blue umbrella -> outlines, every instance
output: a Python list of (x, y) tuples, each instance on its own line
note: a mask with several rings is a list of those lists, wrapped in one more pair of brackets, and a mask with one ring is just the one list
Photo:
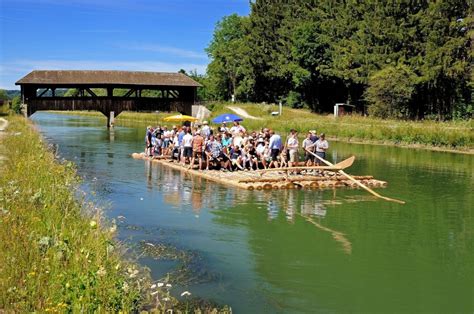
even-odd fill
[(229, 113), (225, 113), (225, 114), (220, 115), (213, 119), (212, 122), (215, 123), (219, 124), (225, 122), (243, 121), (244, 120), (240, 117), (234, 114)]

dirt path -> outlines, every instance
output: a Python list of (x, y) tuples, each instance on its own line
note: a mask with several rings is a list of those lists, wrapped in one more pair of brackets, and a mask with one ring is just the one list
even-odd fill
[(263, 120), (262, 118), (256, 117), (248, 114), (247, 111), (239, 107), (231, 106), (227, 106), (227, 108), (231, 110), (241, 117), (250, 119), (255, 120)]
[(6, 158), (2, 155), (3, 147), (2, 143), (1, 141), (2, 137), (6, 135), (6, 133), (5, 131), (8, 125), (8, 121), (6, 119), (2, 118), (0, 118), (0, 168), (2, 167), (3, 163), (3, 162)]
[(6, 119), (2, 118), (0, 118), (0, 132), (6, 131), (5, 130), (8, 125), (8, 121)]

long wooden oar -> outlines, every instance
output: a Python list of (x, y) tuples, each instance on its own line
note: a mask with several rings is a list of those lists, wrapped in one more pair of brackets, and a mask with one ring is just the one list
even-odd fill
[(334, 165), (330, 166), (306, 166), (284, 167), (274, 168), (255, 170), (255, 172), (262, 172), (283, 171), (304, 170), (323, 170), (336, 171), (345, 169), (351, 166), (355, 160), (355, 156), (352, 156)]
[[(373, 195), (377, 197), (388, 201), (395, 202), (401, 204), (405, 204), (405, 202), (400, 200), (395, 199), (383, 196), (374, 191), (357, 180), (350, 175), (346, 173), (342, 170), (339, 170), (338, 172), (357, 184), (358, 185)], [(334, 166), (333, 164), (308, 150), (306, 150), (318, 159), (324, 163), (329, 166)]]

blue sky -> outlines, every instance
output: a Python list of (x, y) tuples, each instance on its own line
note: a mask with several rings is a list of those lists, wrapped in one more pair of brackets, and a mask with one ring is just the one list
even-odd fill
[(249, 12), (249, 0), (107, 0), (0, 0), (0, 88), (9, 89), (19, 89), (13, 83), (34, 69), (80, 69), (158, 71), (175, 72), (182, 68), (187, 71), (195, 70), (203, 74), (209, 61), (204, 50), (210, 42), (216, 22), (224, 16), (234, 13), (246, 16)]

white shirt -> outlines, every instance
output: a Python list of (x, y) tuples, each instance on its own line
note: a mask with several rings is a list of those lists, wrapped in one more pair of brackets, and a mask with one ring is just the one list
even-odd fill
[(302, 147), (305, 149), (307, 149), (311, 151), (312, 151), (312, 147), (311, 147), (313, 143), (311, 140), (311, 139), (306, 138), (302, 143)]
[(325, 152), (328, 148), (328, 144), (327, 140), (324, 140), (318, 139), (315, 144), (316, 148), (316, 152)]
[(233, 133), (231, 134), (242, 132), (240, 133), (245, 133), (245, 128), (240, 125), (236, 125), (232, 127), (231, 126), (230, 133)]
[(201, 133), (204, 138), (207, 138), (210, 134), (210, 127), (208, 125), (204, 125), (201, 129)]
[(187, 133), (183, 138), (183, 146), (186, 147), (192, 147), (193, 137), (190, 133)]
[(297, 138), (292, 136), (292, 137), (289, 138), (287, 144), (290, 152), (296, 152), (298, 148), (298, 140)]
[(237, 136), (233, 138), (233, 144), (234, 146), (238, 146), (240, 147), (242, 145), (243, 139), (242, 137), (238, 136)]

